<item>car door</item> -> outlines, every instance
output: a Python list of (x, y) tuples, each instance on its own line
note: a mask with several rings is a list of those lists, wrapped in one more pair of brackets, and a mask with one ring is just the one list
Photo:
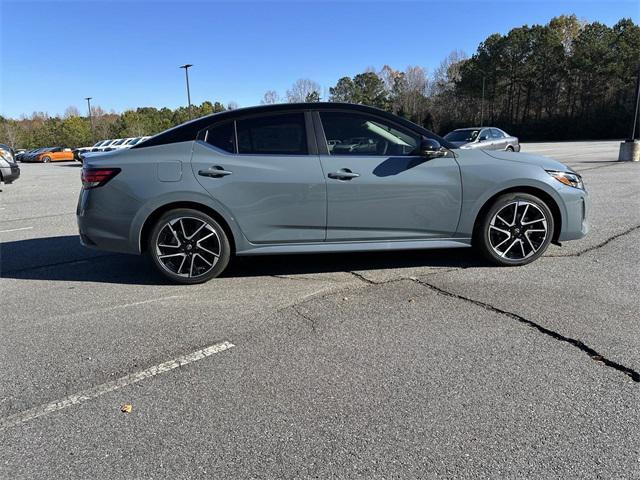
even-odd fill
[(485, 128), (480, 131), (478, 138), (478, 144), (477, 148), (488, 150), (493, 150), (493, 140), (491, 136), (490, 128)]
[(327, 241), (336, 241), (424, 239), (450, 236), (455, 233), (461, 206), (461, 181), (459, 167), (450, 151), (446, 157), (430, 159), (417, 155), (422, 138), (421, 134), (386, 119), (357, 111), (338, 110), (314, 112), (314, 119), (318, 133), (318, 145), (322, 167), (327, 180)]
[(311, 127), (306, 124), (308, 115), (301, 111), (247, 117), (214, 124), (200, 133), (193, 149), (192, 166), (195, 177), (216, 201), (221, 203), (234, 218), (247, 239), (254, 244), (296, 242), (324, 241), (326, 230), (326, 185), (320, 164)]

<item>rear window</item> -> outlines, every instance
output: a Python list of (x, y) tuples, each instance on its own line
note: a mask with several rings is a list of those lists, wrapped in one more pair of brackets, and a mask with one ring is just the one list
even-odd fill
[(308, 155), (304, 113), (293, 113), (258, 117), (236, 121), (238, 153), (243, 154), (270, 154), (293, 155)]

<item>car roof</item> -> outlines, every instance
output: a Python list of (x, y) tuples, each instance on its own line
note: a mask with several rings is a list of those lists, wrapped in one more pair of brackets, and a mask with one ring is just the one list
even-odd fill
[(162, 132), (145, 141), (137, 143), (131, 149), (144, 148), (159, 145), (195, 140), (199, 132), (213, 123), (256, 114), (282, 112), (301, 110), (329, 110), (342, 109), (363, 112), (386, 118), (395, 123), (404, 125), (415, 130), (419, 130), (425, 135), (437, 139), (444, 146), (448, 148), (456, 148), (455, 146), (437, 135), (421, 126), (379, 108), (358, 104), (335, 102), (313, 102), (311, 103), (288, 103), (245, 107), (212, 114), (196, 119), (187, 122)]

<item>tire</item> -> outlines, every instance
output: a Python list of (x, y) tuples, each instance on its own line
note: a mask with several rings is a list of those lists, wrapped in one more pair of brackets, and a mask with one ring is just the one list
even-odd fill
[(515, 151), (513, 147), (511, 146), (507, 146), (506, 149), (506, 151), (510, 152), (514, 152)]
[(477, 226), (473, 243), (487, 260), (496, 265), (503, 266), (521, 266), (532, 262), (541, 256), (546, 250), (552, 240), (555, 226), (552, 213), (548, 205), (542, 199), (530, 194), (516, 192), (503, 195), (495, 200)]
[(49, 163), (51, 160), (52, 159), (48, 156), (44, 156), (43, 158), (42, 156), (42, 162), (45, 163)]
[(176, 209), (167, 212), (160, 217), (154, 225), (148, 240), (147, 252), (157, 270), (172, 282), (184, 284), (195, 284), (205, 282), (220, 275), (228, 265), (231, 255), (231, 247), (224, 229), (210, 216), (200, 211), (192, 209)]

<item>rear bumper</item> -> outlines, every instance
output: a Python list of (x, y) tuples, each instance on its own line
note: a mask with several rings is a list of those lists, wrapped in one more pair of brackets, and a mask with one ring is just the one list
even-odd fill
[(20, 175), (20, 169), (17, 164), (13, 164), (5, 167), (0, 167), (0, 172), (2, 176), (2, 180), (5, 184), (9, 184), (15, 181)]
[(140, 254), (136, 244), (132, 244), (129, 237), (131, 217), (117, 214), (113, 212), (98, 208), (91, 198), (93, 191), (83, 189), (80, 193), (77, 206), (76, 215), (80, 238), (80, 242), (83, 246), (100, 250), (122, 253)]

